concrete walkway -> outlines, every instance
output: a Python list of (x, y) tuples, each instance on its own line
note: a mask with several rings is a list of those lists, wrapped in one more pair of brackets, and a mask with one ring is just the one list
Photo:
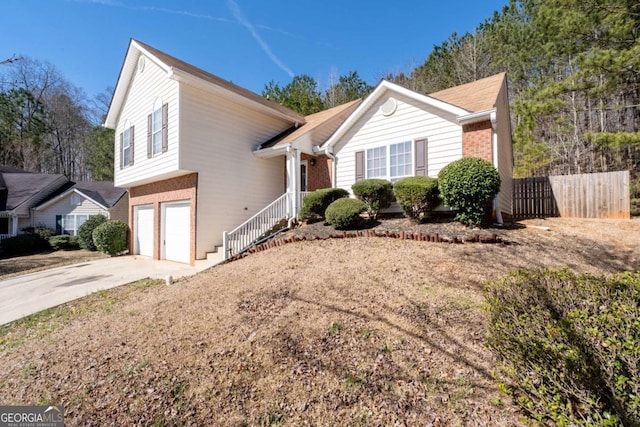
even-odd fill
[(175, 278), (193, 275), (218, 263), (221, 259), (197, 261), (195, 267), (184, 264), (167, 261), (159, 261), (137, 256), (122, 256), (60, 267), (20, 276), (0, 281), (0, 326), (28, 315), (87, 295), (96, 291), (112, 288), (147, 278), (165, 279), (168, 274)]

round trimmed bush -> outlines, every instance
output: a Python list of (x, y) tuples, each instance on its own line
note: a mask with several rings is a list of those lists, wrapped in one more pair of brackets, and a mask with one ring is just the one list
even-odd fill
[(299, 215), (300, 219), (305, 220), (309, 219), (315, 216), (323, 218), (325, 217), (325, 212), (329, 205), (336, 200), (342, 198), (349, 197), (349, 192), (341, 188), (326, 188), (317, 190), (306, 195), (303, 200), (303, 205)]
[(427, 214), (437, 207), (440, 203), (438, 183), (437, 179), (425, 176), (406, 177), (396, 182), (393, 188), (396, 200), (402, 208), (405, 215), (414, 221), (419, 221)]
[(96, 227), (103, 223), (107, 221), (107, 217), (101, 214), (99, 215), (91, 216), (79, 227), (78, 232), (78, 240), (81, 248), (92, 251), (96, 251), (96, 247), (93, 240), (93, 232)]
[(490, 203), (499, 192), (501, 181), (498, 172), (490, 162), (482, 159), (469, 157), (452, 162), (440, 171), (438, 178), (440, 193), (444, 203), (453, 209), (456, 214), (456, 220), (468, 225), (476, 225), (481, 224), (485, 214), (490, 207)]
[(93, 240), (98, 251), (114, 256), (128, 249), (128, 225), (122, 221), (116, 220), (105, 222), (95, 228), (93, 232)]
[(367, 212), (371, 220), (375, 221), (380, 210), (388, 208), (393, 200), (393, 184), (389, 181), (382, 179), (367, 179), (354, 183), (351, 188), (354, 194), (358, 199), (363, 201), (367, 206)]
[(54, 235), (56, 236), (51, 236), (48, 240), (51, 247), (55, 250), (75, 250), (80, 249), (79, 238), (78, 236), (64, 235)]
[(341, 198), (330, 204), (326, 211), (326, 221), (336, 229), (344, 229), (355, 228), (361, 224), (362, 219), (359, 215), (367, 210), (367, 205), (361, 200), (349, 198)]

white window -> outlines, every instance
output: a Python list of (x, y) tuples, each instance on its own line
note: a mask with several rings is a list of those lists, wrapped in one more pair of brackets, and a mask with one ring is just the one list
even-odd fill
[(386, 157), (386, 146), (381, 146), (383, 147), (378, 147), (367, 150), (367, 167), (366, 174), (367, 178), (387, 178)]
[(162, 152), (162, 107), (161, 107), (153, 111), (152, 120), (152, 155), (158, 154)]
[(123, 166), (125, 167), (131, 165), (131, 155), (132, 157), (131, 148), (131, 127), (126, 127), (123, 133), (122, 153), (123, 159)]
[(412, 175), (412, 156), (411, 141), (408, 141), (390, 145), (390, 174), (389, 178), (391, 182), (395, 182), (400, 179)]
[(62, 234), (77, 235), (77, 231), (80, 226), (86, 222), (90, 215), (71, 215), (62, 215), (61, 222)]
[[(395, 182), (402, 178), (413, 175), (413, 166), (412, 141), (403, 142), (374, 148), (366, 150), (366, 178), (380, 178)], [(389, 154), (387, 157), (387, 146), (389, 149)]]

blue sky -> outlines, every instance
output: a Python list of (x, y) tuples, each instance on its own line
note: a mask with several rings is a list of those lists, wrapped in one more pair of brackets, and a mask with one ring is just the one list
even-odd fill
[(0, 61), (16, 54), (51, 62), (71, 82), (92, 97), (115, 84), (130, 38), (134, 38), (253, 91), (259, 93), (271, 79), (286, 85), (293, 75), (310, 74), (324, 89), (332, 72), (342, 75), (354, 69), (372, 85), (389, 72), (406, 71), (422, 63), (435, 45), (439, 44), (455, 31), (461, 34), (471, 30), (506, 4), (509, 0), (398, 0), (394, 1), (306, 0), (179, 0), (0, 0)]

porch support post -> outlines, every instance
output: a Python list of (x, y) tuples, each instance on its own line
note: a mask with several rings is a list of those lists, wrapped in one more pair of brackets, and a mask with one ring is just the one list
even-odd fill
[(299, 192), (299, 160), (300, 156), (298, 150), (289, 147), (287, 148), (286, 159), (287, 193), (289, 194), (288, 207), (288, 211), (287, 213), (289, 218), (297, 216), (298, 206), (297, 196)]
[(18, 220), (17, 216), (13, 215), (12, 216), (12, 229), (11, 233), (13, 236), (17, 236), (18, 234)]

